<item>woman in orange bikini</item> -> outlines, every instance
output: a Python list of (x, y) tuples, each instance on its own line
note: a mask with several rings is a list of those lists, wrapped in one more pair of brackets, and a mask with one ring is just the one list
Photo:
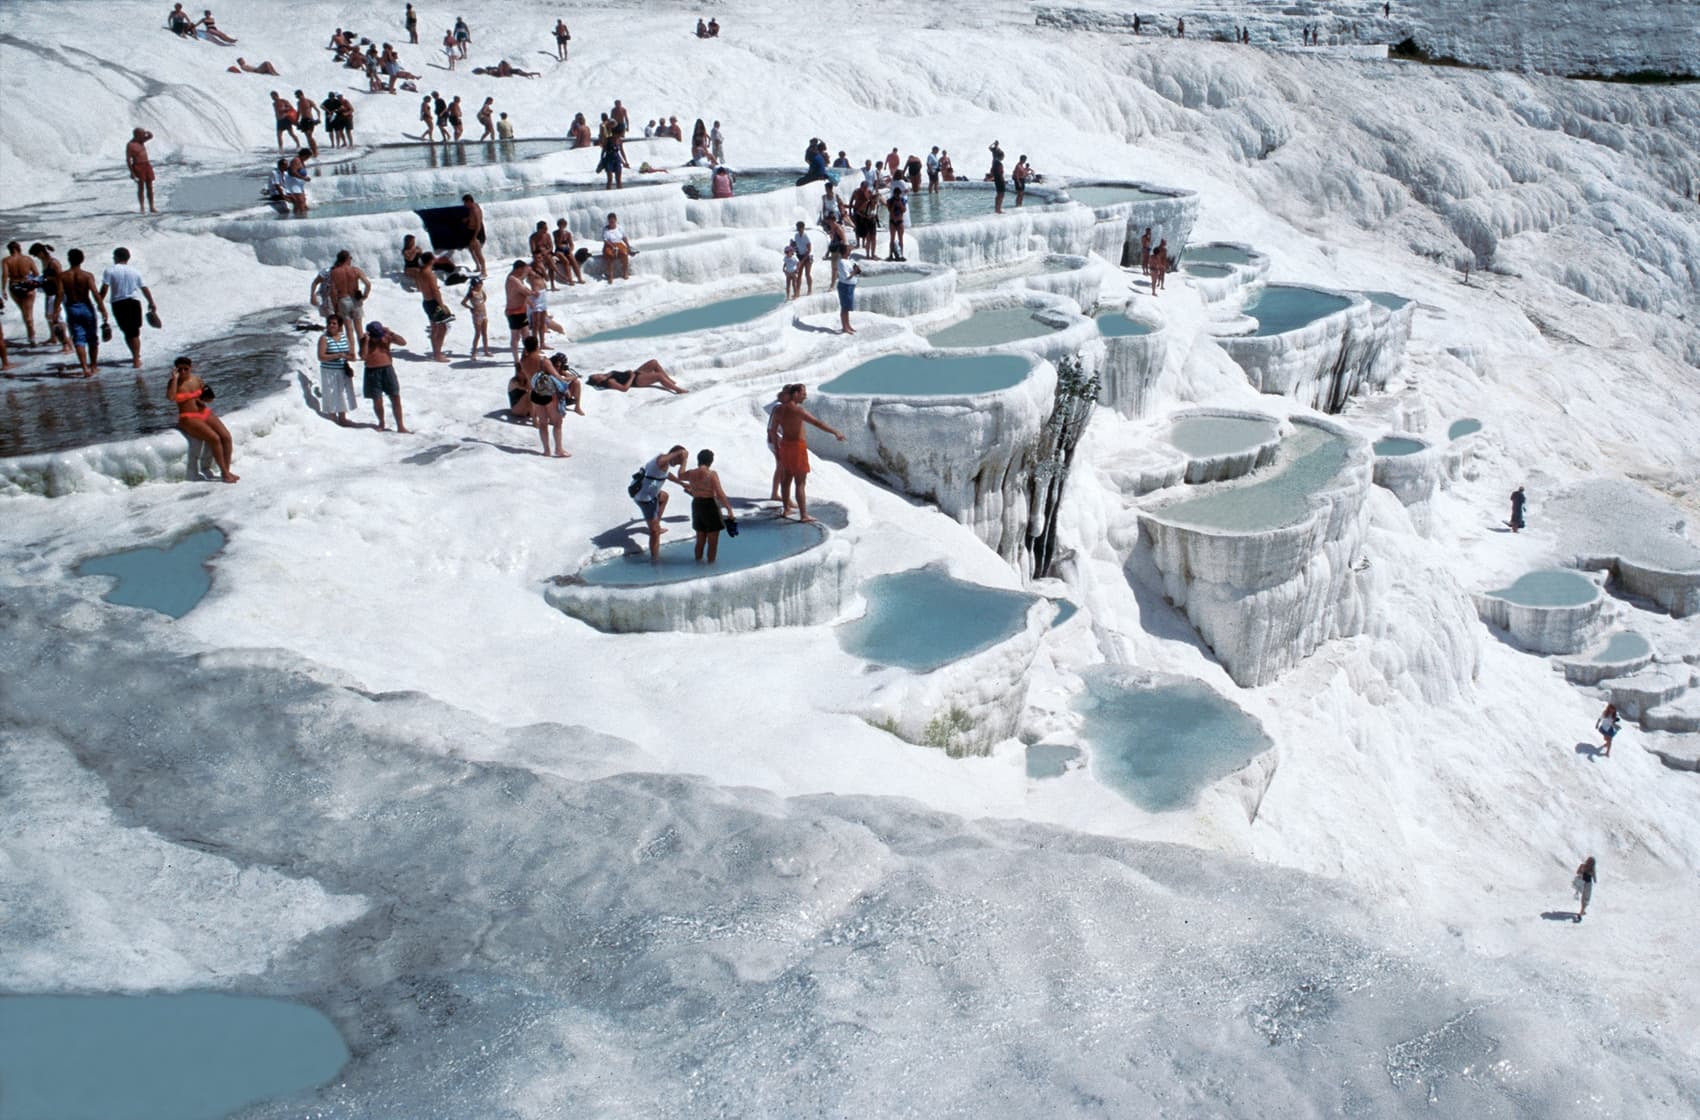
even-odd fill
[(181, 356), (175, 360), (167, 391), (178, 408), (177, 428), (189, 438), (202, 441), (211, 449), (225, 483), (235, 483), (240, 479), (230, 469), (233, 446), (232, 438), (227, 428), (202, 399), (206, 386), (192, 371), (192, 358)]

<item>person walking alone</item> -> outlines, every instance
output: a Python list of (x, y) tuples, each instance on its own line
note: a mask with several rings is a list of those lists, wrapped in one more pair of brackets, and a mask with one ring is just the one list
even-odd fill
[(1574, 921), (1579, 924), (1585, 915), (1597, 878), (1595, 857), (1589, 855), (1577, 868), (1573, 882), (1574, 889), (1579, 899), (1579, 906)]

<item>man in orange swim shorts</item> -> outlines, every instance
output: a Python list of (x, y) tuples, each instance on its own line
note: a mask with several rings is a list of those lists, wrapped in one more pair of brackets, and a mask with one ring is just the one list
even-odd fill
[(804, 425), (810, 424), (834, 436), (840, 443), (846, 439), (843, 433), (821, 421), (801, 406), (807, 398), (807, 389), (800, 385), (776, 409), (774, 419), (779, 434), (778, 457), (783, 508), (782, 516), (788, 515), (792, 509), (791, 492), (794, 483), (796, 490), (799, 520), (806, 522), (813, 521), (806, 509), (806, 477), (810, 470)]

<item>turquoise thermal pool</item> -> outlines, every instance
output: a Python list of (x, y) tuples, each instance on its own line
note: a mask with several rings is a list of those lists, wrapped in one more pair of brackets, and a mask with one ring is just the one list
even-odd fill
[(1363, 295), (1377, 305), (1391, 311), (1398, 311), (1409, 305), (1411, 300), (1398, 294), (1384, 291), (1364, 291)]
[(953, 396), (987, 393), (1012, 388), (1026, 378), (1033, 365), (1027, 357), (1009, 354), (989, 354), (972, 356), (896, 354), (881, 357), (852, 368), (820, 387), (821, 392), (849, 395)]
[(913, 282), (926, 278), (927, 274), (913, 271), (893, 271), (861, 275), (857, 280), (858, 289), (889, 287)]
[(1257, 320), (1258, 328), (1253, 334), (1258, 337), (1277, 335), (1294, 330), (1346, 309), (1352, 304), (1348, 298), (1310, 288), (1288, 285), (1268, 285), (1256, 299), (1245, 307), (1245, 314)]
[(1032, 307), (1017, 307), (977, 311), (968, 318), (927, 335), (927, 341), (935, 347), (943, 349), (996, 346), (1011, 342), (1043, 336), (1063, 329), (1037, 318)]
[(207, 528), (187, 534), (164, 548), (142, 547), (106, 554), (83, 561), (74, 569), (78, 576), (111, 576), (117, 584), (102, 597), (113, 604), (151, 609), (174, 618), (181, 618), (197, 605), (211, 588), (211, 575), (205, 563), (226, 544), (225, 533), (215, 528)]
[(1101, 335), (1106, 338), (1129, 337), (1151, 334), (1153, 330), (1152, 326), (1131, 318), (1120, 312), (1112, 311), (1099, 311), (1093, 316)]
[(1595, 583), (1576, 571), (1564, 569), (1546, 569), (1527, 573), (1517, 579), (1511, 586), (1486, 592), (1487, 594), (1521, 606), (1551, 608), (1583, 606), (1599, 597), (1602, 591)]
[(1100, 207), (1124, 203), (1158, 200), (1177, 197), (1173, 194), (1148, 190), (1139, 187), (1120, 185), (1096, 185), (1089, 184), (1065, 188), (1068, 198), (1085, 206)]
[(586, 343), (660, 337), (700, 330), (721, 328), (749, 322), (776, 309), (784, 303), (783, 293), (769, 292), (723, 300), (667, 314), (626, 327), (600, 332), (580, 340)]
[(1037, 597), (1026, 593), (992, 588), (955, 579), (939, 569), (930, 567), (875, 577), (862, 587), (868, 604), (865, 616), (838, 627), (839, 644), (848, 652), (867, 661), (925, 673), (989, 648), (1023, 631), (1027, 612)]
[[(749, 569), (794, 556), (823, 543), (827, 531), (817, 523), (803, 523), (771, 517), (739, 518), (739, 536), (720, 535), (716, 564), (698, 563), (694, 558), (694, 535), (684, 533), (662, 545), (659, 562), (652, 562), (647, 552), (617, 555), (585, 567), (577, 576), (585, 584), (610, 587), (637, 587), (676, 583)], [(683, 497), (675, 497), (670, 508), (669, 520), (689, 506)]]
[(1448, 429), (1448, 440), (1455, 440), (1482, 430), (1482, 421), (1472, 418), (1465, 418), (1453, 422)]
[(1052, 779), (1063, 776), (1074, 761), (1080, 757), (1081, 751), (1073, 746), (1040, 743), (1028, 746), (1026, 750), (1026, 773), (1028, 778), (1038, 780)]
[(1649, 641), (1640, 634), (1629, 631), (1619, 631), (1612, 634), (1603, 648), (1589, 660), (1599, 664), (1610, 664), (1637, 660), (1651, 656), (1652, 650)]
[[(909, 223), (913, 225), (933, 224), (965, 218), (990, 216), (994, 213), (995, 197), (994, 191), (945, 185), (937, 194), (929, 194), (924, 188), (910, 193)], [(1045, 206), (1051, 200), (1045, 195), (1030, 190), (1024, 207)], [(854, 178), (847, 175), (839, 194), (846, 199), (854, 188)], [(882, 215), (879, 240), (882, 250), (888, 235), (888, 219)], [(1004, 212), (1013, 212), (1015, 195), (1012, 187), (1005, 195)]]
[(1210, 416), (1195, 416), (1178, 419), (1171, 427), (1168, 439), (1176, 448), (1192, 458), (1206, 458), (1234, 454), (1251, 450), (1275, 440), (1279, 430), (1276, 422), (1268, 419)]
[(325, 1085), (351, 1056), (334, 1025), (318, 1010), (281, 1000), (200, 993), (135, 996), (0, 996), (0, 1114), (12, 1119), (98, 1117), (104, 1120), (217, 1120), (255, 1103)]
[(1182, 264), (1182, 271), (1197, 278), (1216, 279), (1228, 277), (1234, 273), (1234, 269), (1226, 265), (1188, 260)]
[(1419, 440), (1405, 437), (1389, 436), (1374, 441), (1373, 448), (1375, 455), (1382, 457), (1401, 457), (1418, 453), (1426, 449), (1426, 444)]
[[(737, 196), (770, 193), (783, 189), (797, 188), (797, 179), (801, 177), (800, 172), (758, 171), (739, 173), (734, 171), (733, 194)], [(702, 199), (712, 200), (711, 183), (707, 177), (699, 180), (693, 180), (693, 185)], [(821, 190), (820, 181), (804, 185), (813, 188), (818, 194)]]
[(1184, 260), (1189, 262), (1234, 265), (1249, 265), (1253, 258), (1251, 252), (1241, 247), (1223, 244), (1212, 244), (1201, 246), (1188, 246), (1184, 255)]
[(1082, 736), (1089, 746), (1093, 773), (1105, 784), (1149, 812), (1163, 812), (1187, 807), (1206, 786), (1238, 770), (1273, 745), (1258, 721), (1200, 682), (1179, 678), (1163, 681), (1099, 667), (1086, 675), (1087, 693), (1075, 704), (1084, 716)]
[(1243, 481), (1151, 511), (1152, 515), (1171, 523), (1238, 532), (1260, 531), (1284, 527), (1301, 521), (1310, 511), (1309, 499), (1334, 479), (1345, 465), (1349, 444), (1344, 438), (1308, 425), (1301, 425), (1281, 442), (1275, 465), (1247, 476)]

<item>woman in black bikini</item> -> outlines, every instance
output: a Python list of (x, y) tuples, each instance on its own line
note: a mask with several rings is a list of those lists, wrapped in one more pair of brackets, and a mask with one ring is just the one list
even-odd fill
[(675, 394), (683, 394), (688, 392), (673, 380), (657, 360), (650, 359), (634, 370), (616, 370), (603, 374), (591, 375), (587, 380), (592, 387), (627, 392), (634, 388), (658, 387)]

